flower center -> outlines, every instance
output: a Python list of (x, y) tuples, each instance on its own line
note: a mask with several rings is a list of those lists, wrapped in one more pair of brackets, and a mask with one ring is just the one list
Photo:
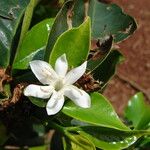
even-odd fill
[(54, 86), (56, 91), (58, 91), (62, 89), (64, 85), (63, 81), (64, 80), (60, 79), (55, 82), (55, 86)]

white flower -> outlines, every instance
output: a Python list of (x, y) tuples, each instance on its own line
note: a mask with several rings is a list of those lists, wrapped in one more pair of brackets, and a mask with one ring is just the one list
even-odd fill
[(80, 89), (73, 85), (72, 84), (76, 82), (85, 72), (86, 70), (87, 62), (85, 62), (80, 66), (73, 69), (67, 73), (68, 68), (68, 64), (65, 53), (63, 55), (59, 57), (56, 61), (55, 66), (55, 72), (49, 63), (39, 60), (35, 60), (31, 62), (30, 63), (31, 70), (32, 70), (36, 77), (44, 86), (36, 85), (30, 84), (32, 85), (27, 86), (24, 91), (24, 95), (29, 96), (45, 99), (46, 99), (50, 98), (46, 106), (46, 108), (48, 115), (53, 115), (60, 111), (63, 106), (65, 98), (63, 97), (65, 96), (72, 100), (75, 104), (81, 107), (85, 108), (89, 108), (91, 105), (91, 100), (89, 95), (84, 91)]

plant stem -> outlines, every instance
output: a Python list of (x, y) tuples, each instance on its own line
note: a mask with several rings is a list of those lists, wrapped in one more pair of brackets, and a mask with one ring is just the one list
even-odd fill
[(59, 125), (54, 122), (49, 122), (49, 126), (50, 126), (54, 129), (59, 131), (63, 134), (65, 134), (65, 128)]
[(79, 142), (74, 136), (74, 134), (73, 136), (70, 132), (69, 134), (69, 131), (78, 131), (76, 130), (80, 128), (76, 127), (63, 127), (59, 125), (54, 122), (49, 122), (49, 125), (54, 129), (61, 132), (63, 134), (67, 137), (72, 141), (78, 145), (80, 145), (82, 148), (82, 146)]

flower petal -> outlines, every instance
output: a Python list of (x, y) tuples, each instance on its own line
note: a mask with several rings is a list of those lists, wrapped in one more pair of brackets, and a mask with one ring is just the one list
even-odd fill
[(70, 99), (77, 105), (84, 108), (89, 108), (91, 105), (91, 100), (89, 95), (84, 91), (80, 89), (79, 89), (76, 87), (72, 85), (70, 86), (66, 86), (68, 87), (64, 89), (64, 95)]
[(63, 97), (62, 93), (58, 92), (55, 91), (55, 93), (54, 91), (50, 99), (47, 104), (46, 108), (48, 116), (49, 115), (53, 115), (57, 113), (62, 109), (64, 102), (64, 95)]
[(30, 96), (40, 98), (46, 99), (49, 98), (52, 93), (54, 89), (52, 86), (42, 86), (36, 85), (30, 84), (32, 85), (27, 86), (24, 91), (24, 95), (26, 96)]
[(66, 58), (66, 54), (63, 54), (63, 55), (59, 57), (56, 61), (55, 66), (55, 70), (57, 74), (63, 77), (66, 75), (68, 68), (68, 63)]
[(80, 66), (75, 68), (68, 72), (65, 78), (66, 85), (67, 84), (72, 84), (76, 82), (85, 72), (86, 71), (87, 61), (85, 62)]
[(56, 73), (51, 66), (51, 65), (46, 62), (39, 60), (33, 60), (35, 61), (31, 61), (30, 64), (31, 69), (35, 75), (38, 80), (42, 83), (45, 84), (49, 84), (53, 82), (53, 79), (54, 81), (57, 77), (57, 74)]

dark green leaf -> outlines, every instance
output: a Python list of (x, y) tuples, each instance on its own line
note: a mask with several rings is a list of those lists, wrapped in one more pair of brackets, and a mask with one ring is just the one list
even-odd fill
[(52, 25), (53, 23), (53, 19), (47, 19), (43, 21), (34, 26), (31, 30), (27, 32), (26, 36), (24, 38), (19, 50), (18, 51), (14, 64), (13, 68), (16, 69), (27, 69), (29, 65), (29, 62), (36, 59), (43, 59), (44, 55), (45, 48), (48, 38), (49, 33)]
[(112, 128), (122, 130), (129, 130), (129, 128), (124, 125), (119, 118), (111, 105), (106, 98), (104, 98), (101, 94), (97, 93), (93, 93), (92, 95), (91, 93), (91, 101), (92, 103), (91, 108), (86, 108), (88, 109), (82, 108), (81, 108), (75, 105), (71, 102), (69, 101), (64, 107), (62, 111), (67, 115), (76, 119), (90, 124), (99, 126)]
[(67, 19), (67, 13), (70, 8), (71, 6), (72, 8), (73, 1), (67, 1), (63, 6), (62, 8), (57, 15), (53, 25), (49, 36), (48, 43), (46, 48), (45, 59), (47, 61), (49, 61), (50, 54), (53, 48), (56, 41), (61, 34), (67, 30), (68, 30)]
[(150, 134), (150, 132), (144, 131), (122, 131), (114, 129), (106, 128), (95, 126), (83, 126), (85, 127), (81, 127), (81, 131), (78, 131), (79, 134), (85, 137), (90, 141), (93, 142), (96, 147), (107, 150), (118, 150), (123, 149), (128, 147), (137, 141), (137, 139), (144, 135)]
[(146, 136), (140, 141), (139, 145), (140, 143), (140, 147), (142, 147), (147, 148), (145, 147), (149, 148), (150, 146), (150, 136)]
[(143, 94), (142, 93), (138, 93), (132, 97), (128, 103), (128, 105), (125, 111), (125, 116), (130, 122), (131, 120), (135, 129), (145, 129), (147, 126), (149, 122), (150, 124), (150, 107), (149, 105), (145, 103)]
[(86, 4), (85, 3), (85, 8), (82, 0), (77, 0), (75, 4), (74, 11), (73, 25), (76, 26), (80, 25), (83, 20), (84, 20), (85, 16), (84, 16), (86, 11), (91, 18), (92, 26), (92, 37), (94, 38), (98, 38), (103, 37), (106, 35), (113, 35), (114, 37), (114, 41), (117, 42), (121, 41), (128, 37), (130, 35), (136, 30), (137, 26), (135, 20), (130, 16), (124, 13), (120, 7), (119, 7), (115, 4), (106, 4), (102, 3), (97, 0), (90, 0), (88, 9), (84, 10), (86, 8)]
[(29, 97), (30, 101), (35, 105), (39, 107), (46, 107), (47, 102), (43, 99), (33, 97)]
[(116, 67), (119, 63), (123, 61), (124, 59), (122, 55), (119, 51), (115, 50), (112, 50), (109, 54), (104, 60), (103, 62), (102, 60), (102, 64), (101, 62), (98, 67), (94, 70), (93, 75), (95, 79), (101, 81), (102, 83), (102, 87), (106, 85), (106, 84), (111, 78), (114, 74), (116, 69)]
[(86, 60), (88, 55), (90, 44), (90, 20), (88, 17), (87, 20), (77, 28), (73, 28), (65, 32), (60, 36), (55, 44), (50, 56), (50, 64), (54, 65), (57, 58), (63, 54), (65, 53), (66, 54), (69, 65), (69, 67), (75, 66), (79, 66), (82, 62)]
[(137, 27), (134, 19), (128, 15), (124, 14), (121, 9), (120, 7), (119, 7), (115, 4), (104, 4), (97, 1), (99, 0), (92, 0), (90, 1), (89, 16), (91, 17), (92, 23), (92, 36), (96, 38), (102, 37), (105, 35), (113, 35), (114, 37), (114, 41), (117, 42), (124, 40), (126, 38), (135, 31)]
[[(0, 32), (1, 30), (0, 39), (0, 66), (6, 68), (9, 64), (11, 54), (11, 50), (13, 42), (13, 40), (17, 30), (19, 24), (29, 0), (24, 1), (20, 0), (11, 0), (3, 1), (1, 0), (0, 3), (0, 14), (1, 12), (0, 21)], [(7, 16), (6, 18), (1, 16)]]

